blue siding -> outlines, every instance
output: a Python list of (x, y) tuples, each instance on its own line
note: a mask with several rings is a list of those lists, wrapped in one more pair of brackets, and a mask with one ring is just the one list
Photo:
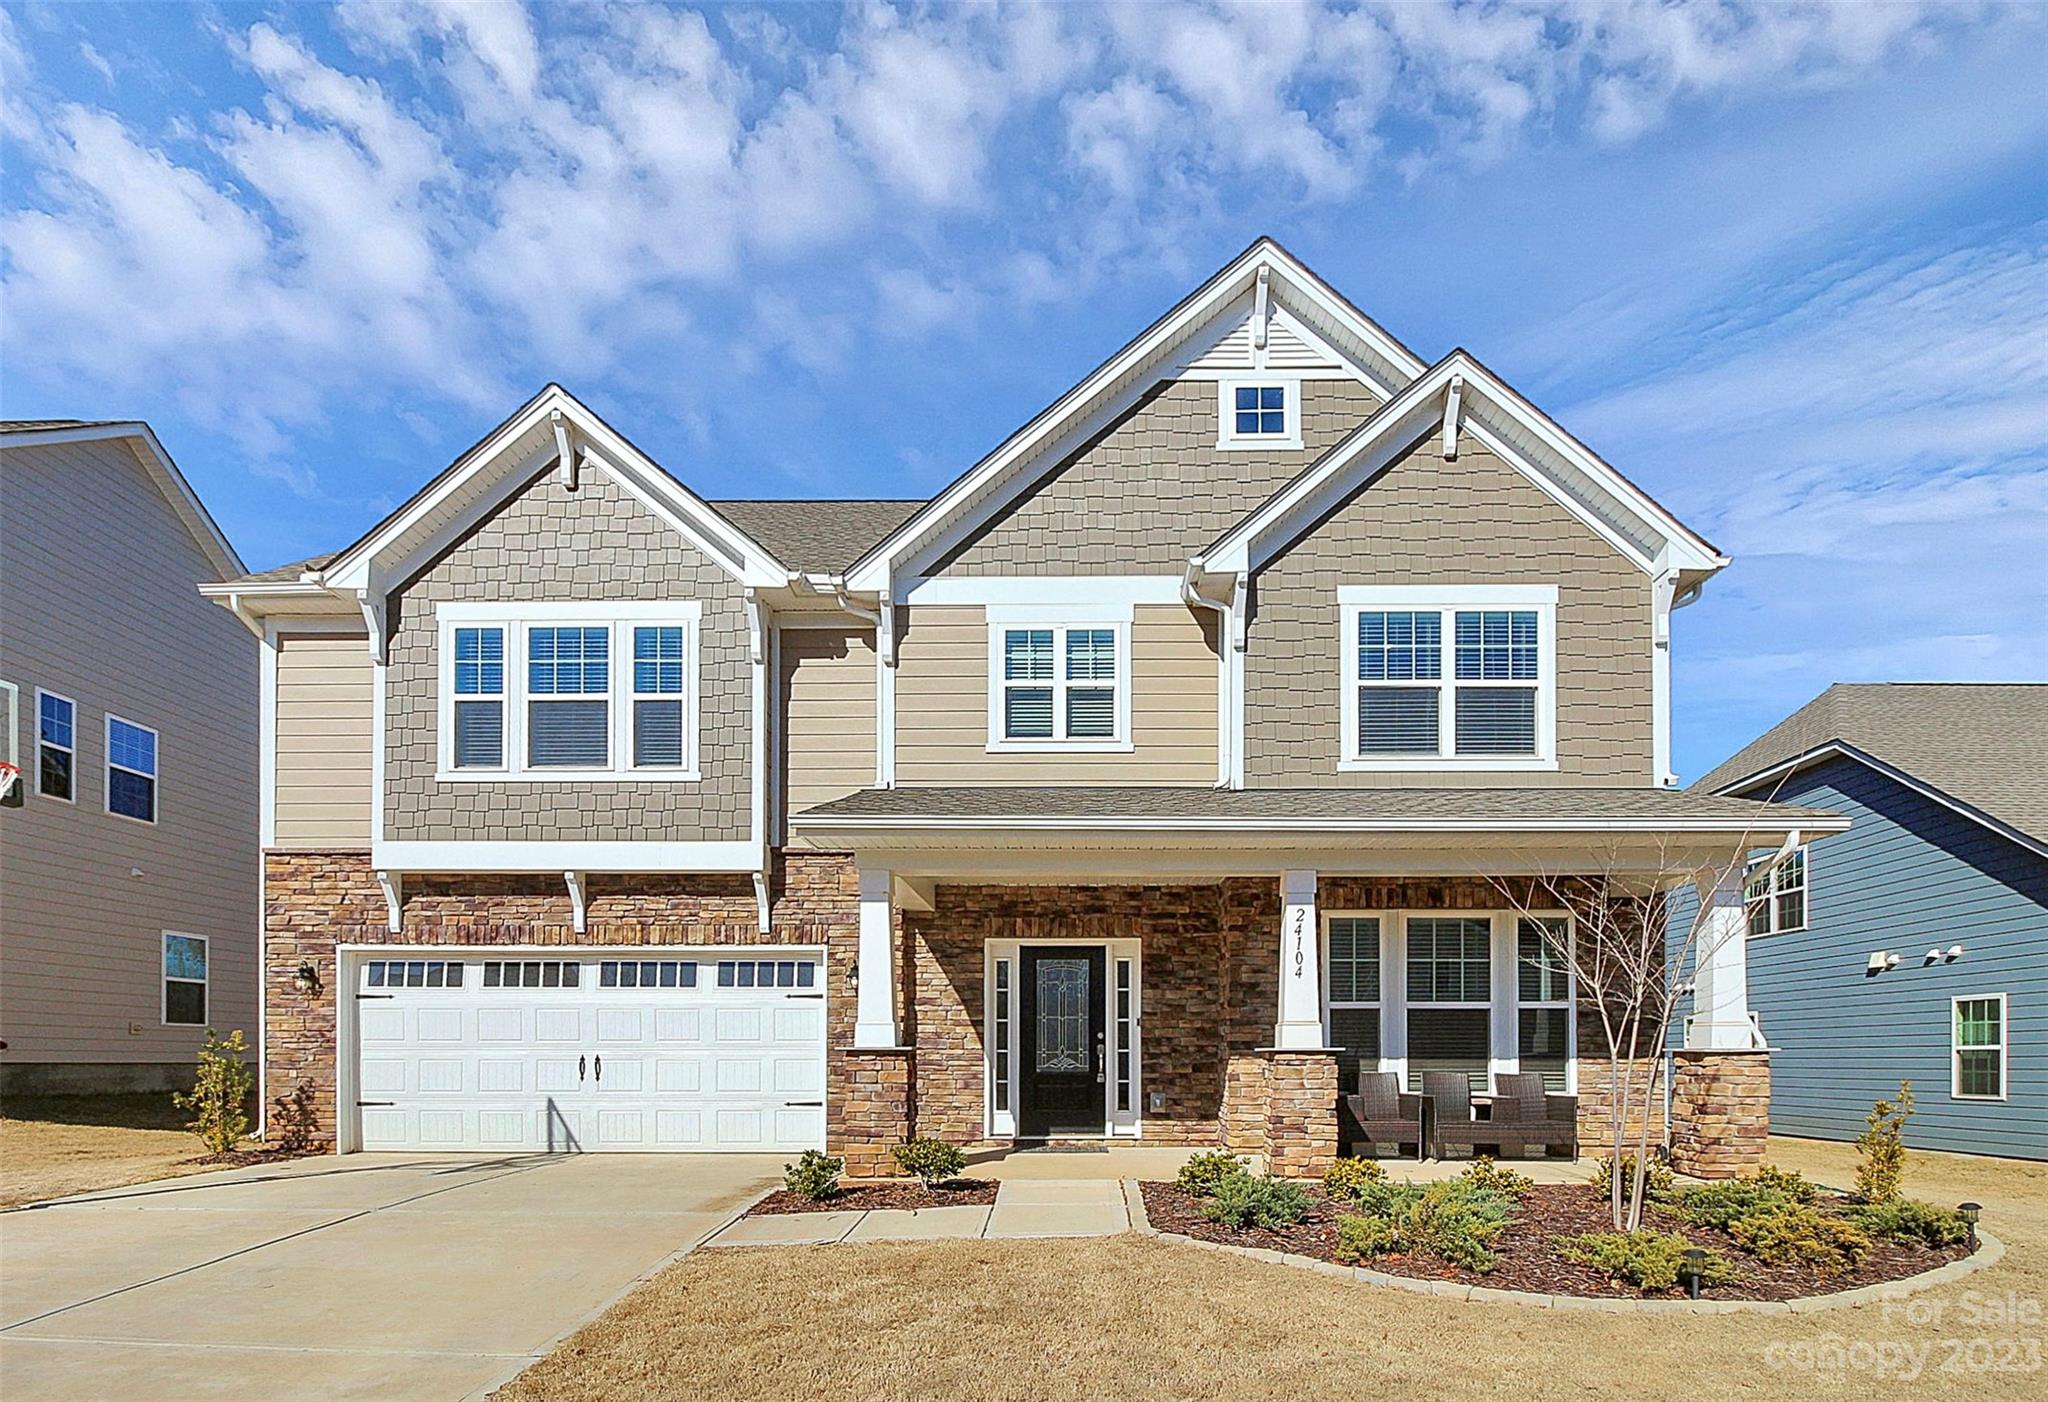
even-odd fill
[[(1841, 813), (1853, 820), (1850, 831), (1817, 841), (1809, 853), (1809, 929), (1752, 939), (1749, 944), (1749, 996), (1773, 1048), (1771, 1126), (1778, 1133), (1842, 1140), (1859, 1134), (1872, 1101), (1910, 1079), (1919, 1107), (1907, 1133), (1912, 1146), (2048, 1159), (2048, 861), (1851, 759), (1835, 759), (1795, 775), (1773, 798)], [(1950, 1097), (1951, 998), (1998, 992), (2008, 995), (2008, 1099), (2003, 1102), (1958, 1100)], [(1900, 955), (1898, 968), (1874, 977), (1864, 972), (1870, 953), (1882, 949)], [(1926, 950), (1961, 943), (1967, 952), (1955, 963), (1924, 963)]]

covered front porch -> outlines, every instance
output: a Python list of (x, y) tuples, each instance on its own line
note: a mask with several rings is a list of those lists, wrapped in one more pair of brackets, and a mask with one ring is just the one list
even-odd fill
[[(1688, 885), (1707, 893), (1689, 981), (1679, 1087), (1704, 1066), (1719, 1086), (1728, 1058), (1768, 1067), (1745, 1001), (1743, 874), (1747, 854), (1840, 826), (1830, 815), (1652, 791), (1316, 791), (916, 789), (865, 792), (795, 817), (792, 827), (817, 847), (853, 851), (859, 870), (860, 932), (853, 1056), (897, 1059), (912, 1129), (984, 1152), (1042, 1146), (1220, 1147), (1259, 1158), (1286, 1176), (1315, 1176), (1360, 1136), (1344, 1102), (1372, 1078), (1405, 1094), (1461, 1086), (1471, 1099), (1442, 1114), (1484, 1119), (1489, 1099), (1519, 1089), (1575, 1097), (1577, 1138), (1591, 1155), (1610, 1137), (1620, 1077), (1571, 953), (1590, 900)], [(1665, 1097), (1635, 1099), (1627, 1119), (1663, 1141)], [(1483, 1143), (1453, 1134), (1460, 1155)], [(1722, 1132), (1708, 1157), (1731, 1155)], [(1405, 1155), (1437, 1138), (1419, 1131)]]

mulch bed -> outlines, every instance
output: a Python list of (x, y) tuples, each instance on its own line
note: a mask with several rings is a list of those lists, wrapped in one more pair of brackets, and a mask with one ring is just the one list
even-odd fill
[[(1613, 1230), (1605, 1192), (1591, 1185), (1537, 1186), (1523, 1197), (1519, 1214), (1494, 1247), (1499, 1260), (1493, 1271), (1481, 1275), (1423, 1255), (1385, 1255), (1362, 1264), (1388, 1274), (1539, 1293), (1610, 1298), (1684, 1298), (1684, 1288), (1644, 1292), (1563, 1256), (1556, 1238)], [(1779, 1301), (1830, 1293), (1917, 1275), (1970, 1254), (1966, 1246), (1939, 1249), (1878, 1238), (1857, 1270), (1829, 1277), (1802, 1263), (1765, 1263), (1723, 1233), (1690, 1224), (1654, 1204), (1646, 1212), (1645, 1228), (1678, 1233), (1727, 1257), (1739, 1274), (1738, 1281), (1706, 1289), (1705, 1298)], [(1199, 1201), (1172, 1183), (1148, 1182), (1140, 1184), (1148, 1218), (1155, 1228), (1205, 1241), (1270, 1249), (1335, 1262), (1336, 1219), (1345, 1210), (1311, 1187), (1311, 1209), (1302, 1222), (1278, 1231), (1230, 1228), (1204, 1217)]]
[(747, 1215), (880, 1210), (916, 1210), (939, 1207), (992, 1205), (996, 1200), (998, 1184), (993, 1180), (957, 1179), (931, 1191), (914, 1182), (893, 1182), (844, 1187), (831, 1198), (817, 1202), (785, 1190), (774, 1191), (755, 1205)]
[(243, 1167), (286, 1162), (329, 1152), (329, 1146), (290, 1150), (275, 1148), (240, 1149), (221, 1154), (206, 1154), (179, 1161), (181, 1166), (205, 1166), (226, 1168)]

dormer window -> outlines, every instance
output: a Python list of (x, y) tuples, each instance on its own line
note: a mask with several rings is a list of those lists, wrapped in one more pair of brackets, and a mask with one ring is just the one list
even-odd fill
[(1299, 381), (1264, 378), (1223, 381), (1219, 388), (1219, 448), (1299, 447), (1301, 443), (1299, 417)]

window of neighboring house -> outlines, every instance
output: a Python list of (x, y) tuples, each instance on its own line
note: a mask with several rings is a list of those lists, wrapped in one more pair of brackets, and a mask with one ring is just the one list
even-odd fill
[(990, 744), (994, 746), (1072, 745), (1078, 747), (1121, 744), (1125, 740), (1127, 683), (1126, 633), (1122, 624), (1072, 624), (997, 626), (992, 641), (994, 646)]
[(1953, 1000), (1952, 1047), (1952, 1097), (1959, 1099), (2006, 1099), (2007, 999), (2006, 994), (1958, 997)]
[(106, 725), (107, 752), (106, 805), (108, 812), (143, 822), (154, 823), (157, 817), (158, 735), (155, 730), (108, 715)]
[(504, 658), (505, 630), (501, 627), (457, 627), (453, 632), (453, 757), (456, 768), (500, 770), (505, 765), (504, 708), (505, 677)]
[(1411, 917), (1406, 920), (1407, 964), (1407, 1041), (1410, 1088), (1420, 1090), (1424, 1071), (1454, 1071), (1468, 1075), (1476, 1092), (1484, 1093), (1489, 1087), (1491, 1014), (1491, 919), (1483, 917)]
[(602, 769), (610, 763), (610, 641), (608, 628), (593, 626), (532, 626), (527, 631), (527, 764), (533, 768)]
[(162, 936), (163, 1022), (169, 1025), (204, 1026), (207, 1018), (208, 940), (202, 936), (165, 932)]
[[(1504, 606), (1458, 606), (1454, 601), (1393, 604), (1427, 591), (1401, 587), (1341, 590), (1352, 598), (1343, 609), (1345, 767), (1370, 769), (1457, 766), (1477, 768), (1543, 768), (1552, 764), (1553, 603), (1548, 589), (1475, 589), (1461, 593), (1504, 596)], [(1516, 595), (1531, 600), (1526, 607), (1505, 602)]]
[(1571, 924), (1565, 917), (1520, 917), (1517, 922), (1517, 1010), (1518, 1064), (1521, 1072), (1542, 1074), (1546, 1089), (1561, 1093), (1567, 1091), (1575, 1030), (1572, 993)]
[(1224, 381), (1220, 386), (1218, 443), (1221, 447), (1300, 446), (1298, 411), (1299, 384), (1291, 381)]
[(68, 698), (38, 690), (37, 695), (38, 752), (37, 757), (37, 791), (40, 795), (74, 803), (76, 758), (75, 703)]
[[(1806, 929), (1807, 923), (1808, 889), (1807, 848), (1803, 845), (1794, 850), (1775, 871), (1752, 877), (1745, 887), (1745, 898), (1748, 909), (1748, 930), (1751, 935), (1764, 935)], [(1752, 868), (1764, 865), (1770, 859), (1766, 856), (1751, 863)]]
[(1338, 1056), (1339, 1089), (1344, 1095), (1355, 1092), (1361, 1070), (1379, 1070), (1380, 1057), (1381, 953), (1381, 919), (1376, 916), (1331, 916), (1327, 923), (1327, 956), (1325, 962), (1325, 997), (1329, 1043), (1342, 1049)]

